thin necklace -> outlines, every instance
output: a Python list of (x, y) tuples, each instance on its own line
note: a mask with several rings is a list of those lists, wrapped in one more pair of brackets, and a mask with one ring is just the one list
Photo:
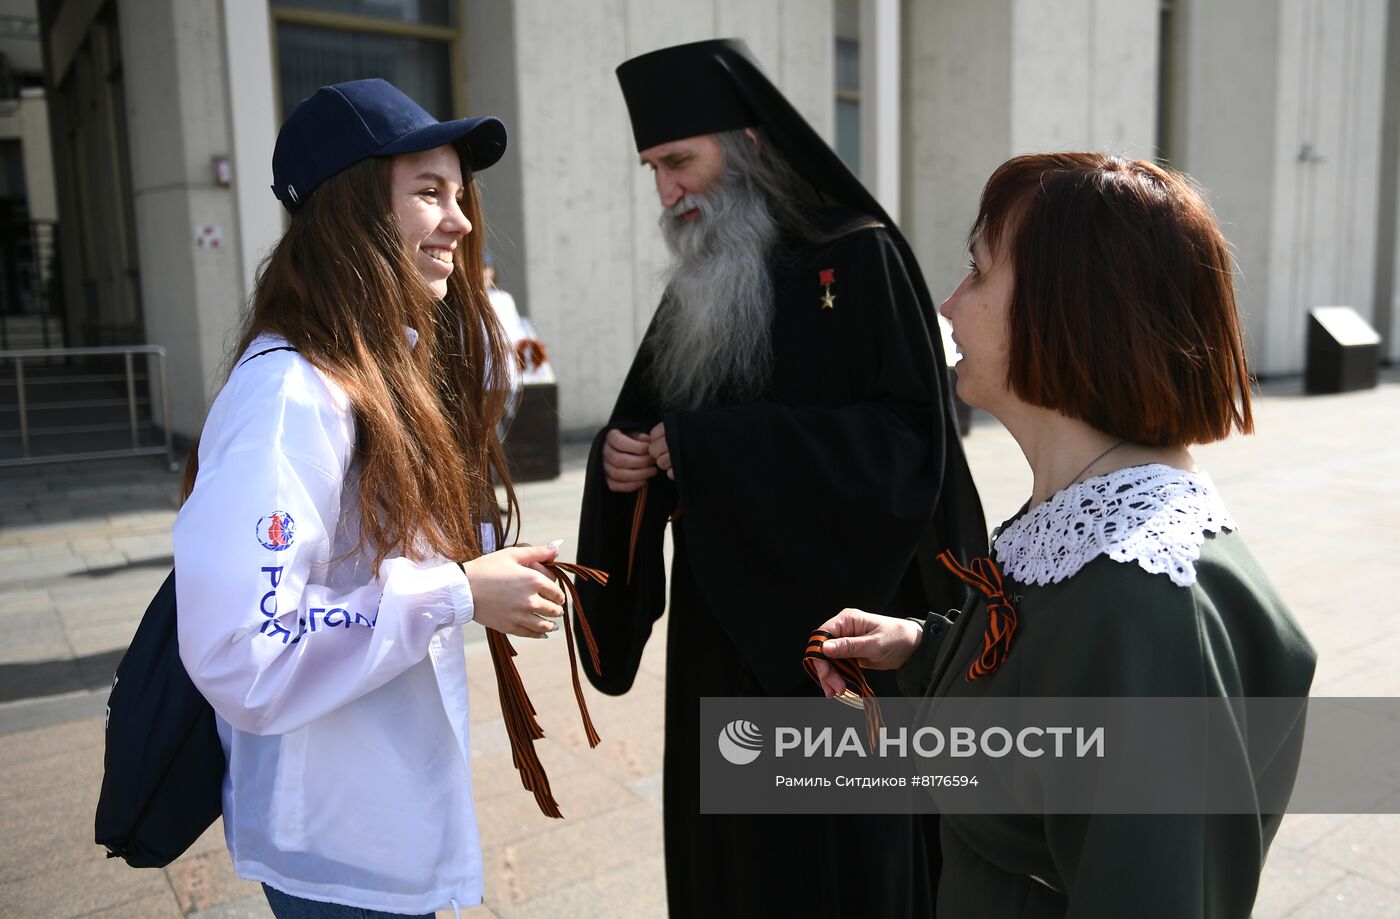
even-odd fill
[(1093, 466), (1120, 447), (1128, 443), (1128, 439), (1124, 438), (1118, 441), (1108, 448), (1085, 465), (1066, 487), (1067, 488), (1079, 482), (1086, 472), (1088, 472)]

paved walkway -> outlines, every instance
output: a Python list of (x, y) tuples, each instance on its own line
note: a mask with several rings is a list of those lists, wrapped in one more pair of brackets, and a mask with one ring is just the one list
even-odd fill
[[(177, 479), (152, 459), (0, 471), (0, 780), (0, 902), (6, 916), (269, 917), (257, 886), (233, 876), (218, 826), (165, 871), (136, 871), (104, 856), (92, 841), (92, 815), (101, 773), (102, 710), (111, 673), (147, 601), (168, 571)], [(1368, 585), (1390, 583), (1400, 550), (1400, 374), (1392, 373), (1375, 392), (1303, 399), (1295, 382), (1272, 385), (1258, 405), (1259, 434), (1198, 451), (1259, 556), (1322, 654), (1314, 691), (1322, 695), (1400, 695), (1400, 605)], [(473, 693), (473, 768), (487, 872), (486, 902), (471, 917), (656, 916), (664, 914), (660, 789), (664, 630), (656, 631), (633, 692), (618, 699), (588, 691), (591, 710), (604, 744), (590, 752), (577, 719), (562, 641), (516, 641), (523, 678), (549, 735), (538, 747), (568, 820), (542, 818), (514, 775), (488, 656), (479, 630), (466, 640)], [(1273, 849), (1255, 915), (1259, 917), (1400, 917), (1400, 818), (1369, 816), (1289, 816)], [(992, 421), (983, 417), (965, 443), (991, 520), (1010, 515), (1028, 492), (1029, 476), (1013, 440)], [(527, 543), (575, 537), (582, 449), (568, 448), (560, 480), (520, 487)]]

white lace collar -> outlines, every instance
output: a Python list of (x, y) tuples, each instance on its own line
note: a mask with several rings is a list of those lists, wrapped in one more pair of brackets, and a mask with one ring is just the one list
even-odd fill
[(1099, 555), (1107, 555), (1116, 561), (1137, 563), (1147, 573), (1167, 575), (1177, 586), (1188, 587), (1196, 580), (1195, 564), (1206, 534), (1237, 529), (1208, 475), (1159, 464), (1124, 468), (1065, 488), (993, 535), (995, 554), (1006, 575), (1024, 584), (1041, 586), (1070, 577)]

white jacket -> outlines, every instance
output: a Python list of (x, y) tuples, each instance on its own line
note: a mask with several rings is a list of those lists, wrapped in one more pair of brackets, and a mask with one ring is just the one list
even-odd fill
[(245, 353), (212, 406), (202, 434), (196, 487), (176, 518), (174, 543), (180, 650), (186, 669), (216, 711), (228, 763), (223, 795), (225, 834), (237, 874), (301, 897), (387, 911), (420, 913), (482, 901), (482, 859), (471, 791), (467, 681), (461, 626), (473, 617), (472, 591), (460, 567), (443, 559), (417, 564), (401, 557), (387, 559), (375, 573), (363, 553), (343, 558), (357, 541), (359, 513), (353, 419), (347, 395), (297, 353), (284, 350), (246, 358), (286, 342), (264, 335)]

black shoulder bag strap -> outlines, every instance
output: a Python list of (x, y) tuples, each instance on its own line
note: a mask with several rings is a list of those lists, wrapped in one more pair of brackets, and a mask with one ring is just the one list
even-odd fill
[(299, 350), (291, 346), (284, 346), (271, 347), (258, 352), (246, 358), (239, 363), (239, 367), (261, 356), (277, 351), (290, 351), (295, 352)]

